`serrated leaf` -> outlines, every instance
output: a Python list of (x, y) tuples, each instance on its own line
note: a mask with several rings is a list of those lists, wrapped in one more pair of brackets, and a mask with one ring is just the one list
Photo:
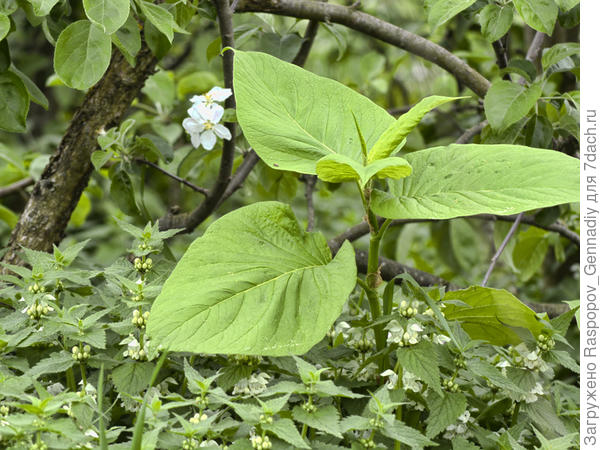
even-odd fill
[(397, 349), (397, 354), (398, 360), (404, 369), (412, 373), (422, 380), (436, 392), (442, 395), (437, 354), (432, 343), (427, 341), (421, 341), (418, 344)]
[(117, 31), (126, 21), (129, 14), (130, 4), (129, 0), (83, 0), (83, 4), (87, 17), (93, 22), (101, 26), (106, 34), (110, 35)]
[(153, 305), (147, 329), (150, 336), (173, 350), (207, 353), (224, 353), (257, 354), (278, 356), (305, 353), (321, 339), (341, 312), (341, 308), (355, 285), (356, 270), (353, 248), (347, 243), (332, 261), (324, 236), (316, 233), (306, 233), (301, 229), (289, 206), (275, 202), (262, 202), (238, 209), (215, 221), (202, 236), (191, 245), (165, 284), (161, 293)]
[(570, 356), (568, 352), (561, 350), (552, 350), (548, 352), (546, 359), (550, 362), (554, 362), (576, 373), (580, 373), (580, 368), (576, 361)]
[(125, 393), (131, 395), (137, 395), (143, 390), (147, 388), (153, 373), (154, 368), (154, 364), (149, 362), (127, 362), (112, 370), (111, 375), (112, 380), (118, 392)]
[(275, 421), (270, 424), (261, 424), (261, 428), (264, 430), (269, 431), (296, 448), (310, 449), (311, 448), (302, 438), (293, 421), (287, 418), (283, 418)]
[(66, 85), (79, 90), (86, 90), (98, 82), (109, 66), (111, 54), (111, 38), (105, 34), (101, 27), (86, 20), (80, 20), (71, 24), (62, 31), (57, 41), (54, 56), (54, 67), (57, 74)]
[(515, 327), (527, 329), (535, 336), (539, 335), (544, 326), (539, 322), (535, 313), (510, 293), (505, 290), (474, 286), (464, 290), (452, 291), (445, 294), (444, 300), (459, 300), (469, 306), (464, 306), (449, 303), (444, 310), (444, 314), (447, 320), (457, 320), (461, 322), (461, 326), (469, 335), (473, 339), (485, 340), (494, 345), (520, 344), (521, 338), (510, 328)]
[(511, 27), (513, 19), (513, 8), (509, 5), (500, 5), (493, 3), (486, 6), (480, 11), (479, 22), (481, 26), (481, 30), (484, 37), (488, 42), (493, 42), (499, 39), (505, 35)]
[(448, 102), (458, 100), (467, 97), (453, 97), (431, 96), (423, 99), (414, 106), (407, 112), (399, 117), (396, 121), (392, 123), (378, 139), (368, 152), (368, 162), (371, 163), (374, 161), (386, 158), (399, 150), (400, 145), (428, 112)]
[(473, 359), (468, 362), (468, 370), (477, 375), (485, 378), (491, 382), (495, 386), (504, 391), (511, 391), (518, 394), (523, 395), (527, 394), (529, 392), (522, 389), (510, 379), (505, 376), (497, 369), (488, 362), (478, 359)]
[[(570, 304), (570, 310), (551, 320), (550, 322), (552, 326), (561, 336), (565, 336), (571, 323), (574, 316), (576, 316), (579, 311), (579, 304), (572, 306)], [(569, 303), (568, 301), (564, 303)]]
[(360, 142), (352, 115), (354, 113), (368, 148), (372, 145), (395, 119), (386, 111), (355, 91), (333, 80), (318, 76), (298, 67), (262, 53), (235, 51), (234, 86), (236, 94), (238, 120), (245, 136), (262, 160), (275, 169), (315, 174), (317, 162), (325, 156), (336, 154), (345, 156), (362, 165), (363, 159)]
[(555, 151), (536, 149), (521, 146), (468, 144), (427, 149), (404, 155), (414, 171), (411, 176), (397, 181), (388, 180), (389, 192), (374, 190), (372, 196), (372, 210), (382, 217), (397, 219), (446, 219), (483, 213), (507, 215), (532, 209), (579, 201), (579, 160)]
[(465, 412), (467, 404), (466, 398), (463, 394), (446, 392), (443, 396), (438, 395), (434, 393), (427, 399), (427, 403), (430, 414), (427, 420), (427, 424), (426, 433), (427, 437), (432, 438), (436, 436), (448, 426), (456, 422), (459, 416)]
[(41, 360), (27, 372), (27, 375), (37, 379), (41, 375), (49, 373), (56, 373), (63, 372), (75, 364), (75, 360), (73, 359), (72, 355), (65, 351), (62, 351), (53, 353), (47, 358)]
[(26, 119), (29, 108), (29, 94), (22, 80), (15, 74), (9, 71), (0, 73), (0, 130), (11, 132), (24, 132), (26, 129)]
[(412, 449), (421, 449), (427, 447), (427, 448), (437, 446), (438, 444), (432, 441), (415, 429), (406, 425), (399, 421), (394, 421), (394, 424), (387, 424), (381, 429), (381, 433), (386, 436), (408, 446)]
[(492, 128), (499, 131), (504, 130), (522, 118), (534, 107), (542, 92), (541, 85), (537, 84), (527, 87), (505, 80), (496, 80), (488, 90), (484, 99), (484, 108), (486, 116)]
[(532, 28), (548, 35), (552, 35), (558, 14), (558, 8), (554, 0), (513, 0), (513, 3), (516, 9), (526, 23)]
[(331, 405), (326, 406), (319, 406), (316, 411), (310, 413), (306, 411), (300, 406), (295, 406), (292, 411), (292, 415), (295, 420), (316, 429), (340, 438), (342, 438), (339, 420), (339, 413), (335, 406)]

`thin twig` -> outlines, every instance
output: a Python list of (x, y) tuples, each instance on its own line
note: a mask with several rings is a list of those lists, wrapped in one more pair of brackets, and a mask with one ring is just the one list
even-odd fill
[(244, 156), (243, 161), (238, 168), (235, 173), (222, 196), (222, 197), (217, 206), (219, 206), (242, 186), (243, 183), (254, 167), (260, 159), (253, 149)]
[(313, 198), (313, 194), (317, 179), (316, 175), (303, 175), (299, 178), (305, 183), (305, 196), (307, 207), (307, 226), (306, 230), (310, 232), (313, 230), (315, 221), (315, 214)]
[(237, 5), (236, 12), (265, 12), (280, 15), (341, 24), (360, 32), (396, 46), (425, 59), (443, 68), (482, 98), (491, 84), (486, 78), (458, 57), (439, 45), (420, 36), (371, 15), (341, 5), (301, 0), (240, 0)]
[(547, 34), (537, 31), (531, 43), (526, 55), (526, 60), (534, 62), (538, 59), (544, 47)]
[(517, 215), (515, 220), (501, 244), (492, 258), (490, 264), (484, 277), (482, 281), (481, 286), (485, 287), (494, 268), (499, 258), (510, 240), (515, 233), (524, 214), (525, 213), (521, 213)]
[(210, 191), (206, 188), (200, 187), (178, 176), (167, 171), (156, 164), (147, 160), (140, 158), (135, 158), (134, 161), (138, 163), (147, 165), (159, 171), (169, 177), (187, 186), (193, 190), (200, 193), (206, 197)]
[(456, 141), (457, 144), (467, 144), (487, 126), (488, 122), (487, 120), (483, 120), (483, 121), (466, 130)]
[(6, 186), (0, 187), (0, 198), (4, 197), (29, 186), (34, 184), (35, 180), (31, 177), (28, 177)]

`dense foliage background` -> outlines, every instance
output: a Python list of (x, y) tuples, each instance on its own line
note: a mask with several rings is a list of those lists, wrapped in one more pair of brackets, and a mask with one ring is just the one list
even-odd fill
[[(243, 206), (275, 199), (289, 204), (304, 228), (308, 223), (330, 240), (363, 221), (364, 211), (353, 184), (324, 183), (309, 176), (273, 169), (257, 159), (239, 129), (233, 143), (233, 185), (222, 173), (223, 140), (210, 151), (193, 147), (181, 124), (187, 116), (191, 97), (225, 84), (221, 46), (264, 52), (345, 84), (398, 117), (425, 96), (467, 97), (432, 110), (408, 137), (403, 153), (454, 143), (519, 144), (578, 156), (579, 120), (578, 0), (429, 0), (325, 2), (341, 14), (302, 13), (317, 2), (239, 1), (233, 19), (233, 36), (225, 34), (228, 2), (172, 0), (163, 2), (129, 1), (0, 0), (0, 242), (5, 249), (6, 270), (0, 304), (0, 446), (12, 448), (90, 448), (109, 442), (115, 448), (135, 446), (136, 412), (146, 411), (142, 448), (193, 448), (197, 446), (268, 447), (297, 448), (417, 448), (436, 444), (443, 448), (576, 448), (578, 424), (577, 326), (568, 327), (573, 315), (562, 302), (579, 298), (579, 209), (574, 202), (528, 212), (502, 254), (487, 283), (549, 312), (553, 332), (512, 347), (476, 344), (457, 326), (452, 328), (463, 348), (439, 342), (445, 324), (434, 319), (424, 295), (438, 302), (447, 290), (480, 284), (496, 251), (516, 218), (484, 217), (393, 224), (381, 244), (381, 256), (401, 263), (426, 290), (406, 280), (394, 295), (394, 311), (405, 319), (421, 318), (421, 356), (431, 353), (435, 343), (438, 362), (402, 361), (414, 378), (401, 377), (398, 391), (385, 388), (384, 368), (372, 363), (374, 340), (364, 315), (365, 306), (357, 290), (331, 332), (305, 358), (171, 354), (146, 394), (160, 350), (145, 341), (144, 329), (150, 305), (186, 248), (216, 219)], [(483, 76), (459, 75), (423, 58), (401, 44), (391, 46), (378, 32), (360, 33), (360, 11), (440, 45)], [(47, 166), (53, 155), (89, 145), (93, 171), (70, 188), (74, 197), (54, 200), (76, 206), (61, 213), (64, 227), (53, 216), (59, 207), (51, 202), (37, 206), (37, 215), (19, 217), (27, 205), (53, 192), (47, 176), (75, 180), (88, 167)], [(188, 218), (223, 181), (228, 196), (206, 207), (199, 222)], [(550, 356), (529, 365), (522, 359), (551, 339)], [(352, 236), (358, 249), (368, 249), (367, 229)], [(235, 111), (226, 104), (224, 122), (235, 122)], [(93, 9), (94, 3), (117, 9), (103, 15)], [(513, 373), (501, 372), (500, 360), (511, 361)], [(14, 255), (21, 245), (33, 248), (20, 259)], [(53, 228), (41, 230), (46, 213)], [(118, 90), (100, 101), (103, 89)], [(386, 30), (384, 22), (374, 22), (373, 29)], [(87, 58), (79, 53), (88, 38)], [(235, 174), (248, 169), (238, 185)], [(53, 255), (40, 253), (60, 244)], [(139, 409), (144, 394), (150, 405)], [(444, 404), (442, 390), (452, 399)]]

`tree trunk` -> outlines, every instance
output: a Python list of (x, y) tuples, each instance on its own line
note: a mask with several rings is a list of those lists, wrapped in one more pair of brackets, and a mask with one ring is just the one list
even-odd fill
[(148, 76), (154, 72), (157, 60), (144, 42), (136, 58), (136, 66), (132, 68), (119, 51), (115, 50), (109, 68), (101, 80), (88, 91), (82, 104), (76, 112), (58, 147), (35, 186), (27, 204), (10, 238), (8, 251), (3, 258), (4, 263), (21, 264), (18, 252), (22, 246), (41, 251), (51, 251), (52, 245), (61, 241), (71, 215), (79, 200), (81, 194), (87, 185), (93, 168), (90, 157), (97, 148), (97, 138), (99, 131), (118, 125), (123, 115), (139, 92)]

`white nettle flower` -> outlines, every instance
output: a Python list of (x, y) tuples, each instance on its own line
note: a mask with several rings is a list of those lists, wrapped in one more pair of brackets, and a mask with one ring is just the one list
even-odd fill
[(435, 334), (432, 339), (434, 343), (441, 345), (442, 345), (450, 341), (451, 339), (447, 336), (443, 335), (439, 335)]
[(259, 372), (261, 373), (251, 375), (250, 378), (246, 378), (241, 380), (235, 385), (233, 390), (233, 394), (246, 394), (255, 395), (259, 394), (265, 390), (269, 382), (270, 376), (266, 373)]
[(420, 379), (416, 375), (409, 371), (405, 370), (404, 369), (403, 374), (402, 382), (405, 390), (411, 390), (415, 392), (420, 392), (422, 388), (422, 384), (418, 380)]
[(401, 343), (403, 338), (404, 330), (396, 320), (392, 320), (386, 325), (385, 329), (388, 330), (388, 343)]
[(198, 104), (206, 106), (214, 104), (214, 102), (221, 102), (225, 100), (231, 96), (232, 92), (230, 88), (213, 87), (209, 92), (201, 95), (194, 95), (190, 101), (195, 105)]
[(380, 375), (384, 377), (388, 377), (388, 381), (386, 383), (386, 388), (389, 390), (395, 389), (398, 380), (398, 376), (393, 370), (389, 369), (387, 369), (387, 370), (381, 373)]
[(538, 400), (537, 399), (538, 395), (544, 395), (543, 386), (538, 381), (536, 384), (529, 393), (523, 396), (522, 399), (523, 400), (527, 403), (533, 403)]
[(403, 336), (405, 343), (413, 344), (417, 344), (420, 339), (419, 333), (423, 331), (423, 328), (417, 323), (412, 323), (408, 325), (408, 326), (406, 331)]
[(188, 111), (189, 117), (183, 120), (182, 125), (191, 138), (192, 145), (196, 148), (202, 145), (205, 150), (212, 150), (216, 142), (217, 137), (228, 140), (232, 137), (230, 131), (223, 125), (219, 123), (223, 116), (225, 110), (218, 104), (207, 105), (199, 103), (195, 103)]

